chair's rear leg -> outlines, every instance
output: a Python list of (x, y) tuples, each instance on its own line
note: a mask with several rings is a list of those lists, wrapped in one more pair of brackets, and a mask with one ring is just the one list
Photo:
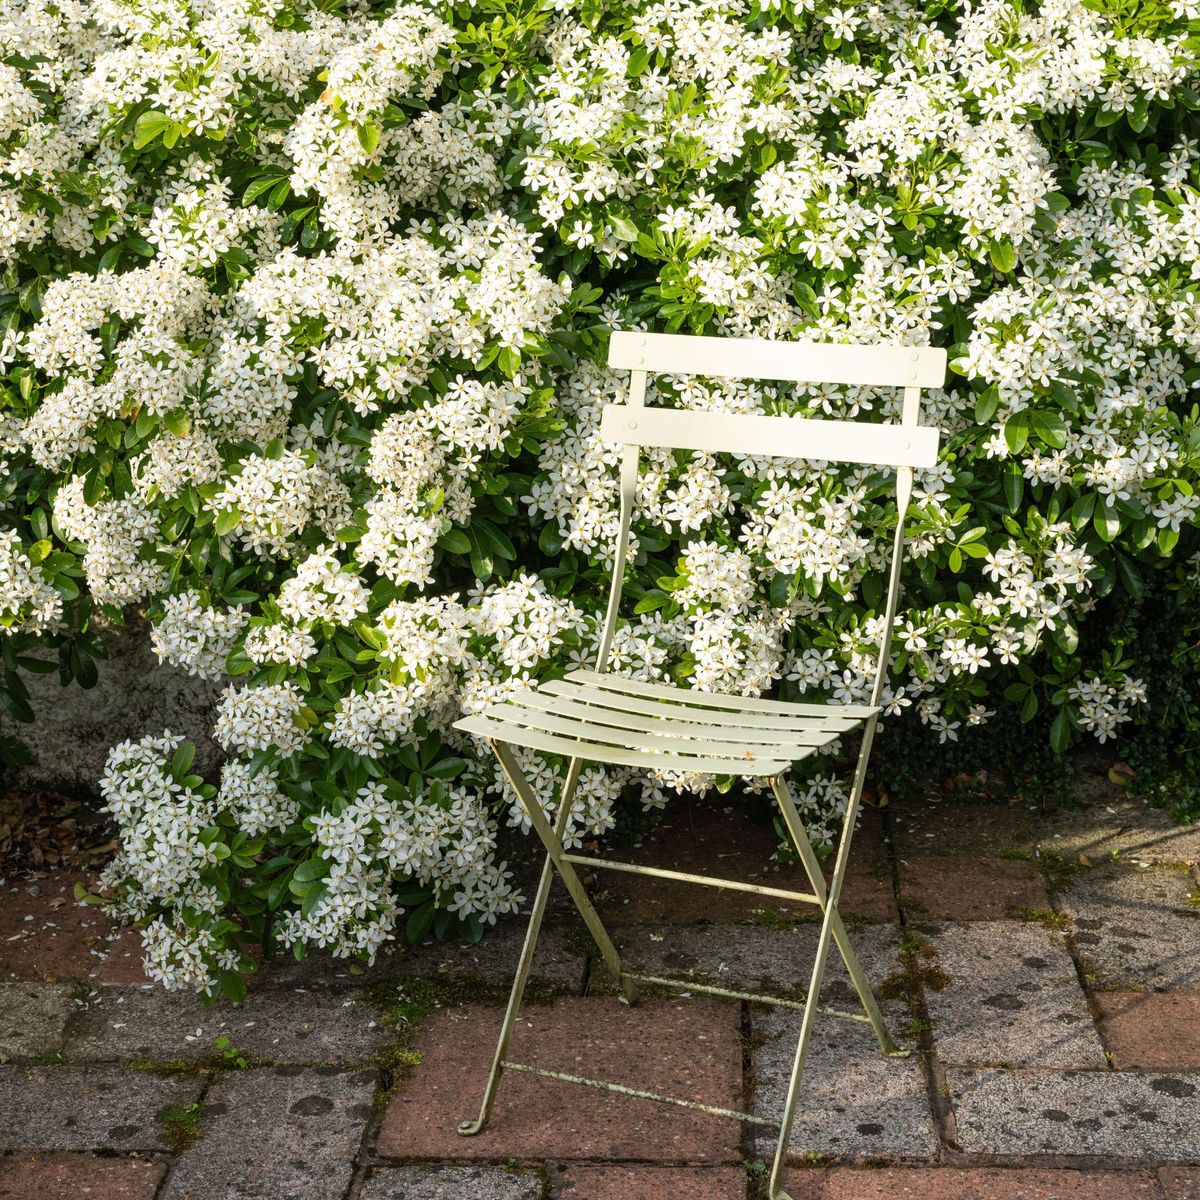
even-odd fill
[[(556, 834), (547, 821), (541, 806), (508, 745), (498, 741), (491, 741), (492, 745), (508, 778), (517, 792), (535, 830), (539, 835), (614, 979), (626, 1003), (634, 1003), (637, 998), (636, 983), (623, 972), (620, 955), (590, 901), (573, 865), (563, 857), (562, 833)], [(564, 790), (561, 810), (569, 809), (569, 801)]]
[[(530, 972), (553, 879), (554, 861), (547, 852), (532, 907), (525, 937), (501, 1027), (478, 1118), (461, 1122), (457, 1127), (459, 1135), (470, 1136), (479, 1133), (487, 1124), (503, 1070), (503, 1065)], [(563, 801), (557, 814), (553, 832), (560, 841), (569, 819), (570, 803), (582, 765), (580, 760), (573, 760), (569, 768), (563, 789)]]
[[(833, 912), (832, 935), (852, 982), (882, 1050), (889, 1056), (905, 1057), (909, 1052), (897, 1046), (890, 1033), (872, 990), (868, 977), (851, 943), (840, 914), (834, 907)], [(783, 776), (775, 776), (769, 781), (812, 887), (824, 911), (827, 901), (827, 892), (819, 861), (811, 845)]]
[(768, 1200), (791, 1200), (782, 1185), (787, 1159), (788, 1145), (795, 1119), (798, 1100), (805, 1069), (809, 1043), (819, 1004), (819, 999), (831, 937), (833, 909), (827, 909), (821, 929), (796, 1051), (781, 1120), (779, 1137), (769, 1179)]

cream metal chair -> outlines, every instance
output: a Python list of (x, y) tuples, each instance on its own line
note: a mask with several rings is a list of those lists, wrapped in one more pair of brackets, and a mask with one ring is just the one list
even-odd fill
[[(488, 740), (547, 852), (478, 1119), (461, 1123), (459, 1133), (470, 1136), (484, 1129), (504, 1070), (528, 1072), (780, 1128), (769, 1186), (770, 1200), (787, 1200), (781, 1181), (813, 1024), (817, 1011), (870, 1023), (886, 1055), (906, 1055), (893, 1042), (837, 909), (888, 667), (902, 556), (904, 518), (912, 491), (913, 469), (936, 463), (940, 431), (918, 425), (920, 390), (944, 383), (947, 352), (930, 348), (799, 343), (616, 331), (610, 341), (609, 366), (630, 371), (629, 404), (605, 406), (601, 437), (624, 446), (620, 480), (620, 531), (607, 609), (595, 671), (577, 670), (458, 722), (455, 727)], [(606, 673), (623, 584), (640, 452), (643, 446), (863, 464), (896, 469), (897, 511), (884, 628), (870, 705), (784, 703), (641, 682)], [(804, 1014), (781, 1122), (639, 1089), (513, 1062), (506, 1057), (556, 869), (628, 1003), (636, 999), (638, 982), (797, 1008)], [(566, 851), (562, 841), (571, 800), (584, 762), (768, 779), (813, 890), (804, 893), (584, 856)], [(811, 903), (823, 914), (806, 1000), (782, 999), (628, 972), (581, 884), (576, 866), (615, 870)], [(647, 408), (644, 403), (647, 373), (903, 387), (902, 423), (894, 425)], [(829, 888), (785, 781), (789, 766), (855, 729), (863, 738)], [(551, 824), (512, 752), (519, 746), (569, 759), (555, 823)], [(830, 942), (840, 951), (864, 1011), (851, 1014), (819, 1005)]]

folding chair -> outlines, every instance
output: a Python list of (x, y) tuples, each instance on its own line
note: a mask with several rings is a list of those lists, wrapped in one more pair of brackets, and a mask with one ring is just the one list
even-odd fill
[[(940, 431), (918, 425), (920, 389), (944, 383), (947, 353), (942, 349), (802, 343), (616, 331), (610, 341), (609, 366), (631, 371), (628, 405), (605, 406), (600, 436), (624, 447), (620, 479), (620, 532), (595, 671), (577, 670), (457, 722), (456, 728), (488, 740), (547, 852), (479, 1116), (458, 1126), (459, 1134), (475, 1135), (486, 1125), (503, 1071), (514, 1069), (780, 1128), (769, 1186), (770, 1200), (787, 1200), (781, 1181), (814, 1019), (818, 1011), (870, 1023), (885, 1054), (903, 1055), (890, 1036), (838, 909), (888, 665), (902, 557), (904, 517), (912, 491), (913, 469), (936, 463)], [(785, 703), (641, 682), (606, 673), (622, 590), (641, 446), (874, 465), (896, 470), (897, 513), (883, 633), (870, 705)], [(781, 1122), (508, 1060), (509, 1040), (519, 1011), (555, 869), (562, 879), (627, 1003), (636, 1000), (638, 982), (803, 1009), (803, 1018)], [(563, 843), (572, 797), (584, 762), (767, 779), (812, 887), (809, 894), (568, 853)], [(823, 913), (809, 988), (802, 1002), (628, 972), (581, 884), (576, 866), (615, 870), (814, 904)], [(649, 373), (903, 387), (901, 425), (646, 408), (645, 381)], [(829, 888), (786, 783), (787, 769), (844, 733), (861, 729), (862, 741)], [(514, 746), (566, 757), (569, 762), (553, 827), (517, 762)], [(819, 1005), (830, 942), (840, 951), (864, 1012), (846, 1013)]]

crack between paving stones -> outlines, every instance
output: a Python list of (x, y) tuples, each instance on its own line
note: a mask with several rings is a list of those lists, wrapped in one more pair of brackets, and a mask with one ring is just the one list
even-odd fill
[[(909, 951), (904, 949), (906, 971), (914, 993), (915, 1013), (918, 1022), (917, 1049), (938, 1141), (937, 1161), (943, 1165), (966, 1160), (956, 1144), (956, 1126), (945, 1071), (938, 1058), (931, 1020), (923, 986), (909, 959)], [(901, 894), (897, 832), (890, 810), (886, 808), (881, 813), (884, 829), (883, 838), (887, 856), (901, 937), (916, 936), (916, 929), (911, 930)]]
[(1082, 957), (1077, 948), (1072, 932), (1074, 921), (1069, 911), (1062, 905), (1058, 889), (1050, 887), (1048, 882), (1047, 891), (1052, 909), (1067, 919), (1070, 924), (1068, 929), (1062, 931), (1063, 943), (1071, 960), (1083, 997), (1105, 1057), (1107, 1071), (1111, 1072), (1115, 1070), (1111, 1049), (1108, 1041), (1099, 1003), (1087, 985), (1087, 974)]
[[(167, 1168), (155, 1193), (155, 1200), (160, 1200), (167, 1195), (178, 1165), (187, 1153), (203, 1140), (204, 1134), (202, 1131), (192, 1144), (176, 1155), (169, 1152), (166, 1160)], [(200, 1093), (195, 1102), (200, 1106), (201, 1130), (204, 1117), (204, 1111), (207, 1098), (214, 1082), (214, 1075), (210, 1072), (203, 1072), (204, 1080)]]

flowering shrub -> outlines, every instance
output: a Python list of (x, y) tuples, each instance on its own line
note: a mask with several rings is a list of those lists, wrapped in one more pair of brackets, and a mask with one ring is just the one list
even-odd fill
[[(0, 11), (1, 492), (0, 597), (5, 703), (27, 717), (19, 670), (42, 666), (35, 644), (56, 644), (65, 678), (94, 676), (92, 612), (146, 607), (160, 659), (227, 685), (214, 731), (229, 757), (217, 782), (191, 774), (192, 748), (165, 731), (114, 748), (101, 786), (123, 842), (103, 881), (117, 913), (143, 923), (150, 971), (168, 985), (239, 994), (250, 944), (371, 955), (404, 918), (408, 937), (482, 927), (521, 901), (496, 850), (497, 820), (521, 821), (486, 752), (449, 729), (456, 717), (591, 657), (616, 522), (615, 451), (597, 439), (599, 412), (625, 385), (602, 365), (610, 327), (951, 346), (952, 383), (928, 395), (924, 419), (946, 431), (942, 462), (919, 476), (908, 524), (911, 559), (886, 706), (945, 742), (1014, 704), (1026, 722), (1046, 713), (1056, 751), (1084, 732), (1112, 738), (1154, 687), (1086, 618), (1101, 597), (1140, 596), (1160, 561), (1194, 564), (1200, 416), (1186, 396), (1200, 360), (1200, 124), (1195, 115), (1200, 6), (1181, 0), (830, 4), (822, 0), (669, 0), (648, 4), (521, 0), (385, 5), (359, 0), (18, 0)], [(894, 517), (887, 475), (811, 464), (650, 452), (640, 484), (629, 611), (614, 648), (619, 670), (711, 689), (862, 700), (880, 636), (881, 578)], [(693, 408), (889, 419), (897, 398), (877, 391), (662, 378), (649, 401)], [(588, 767), (573, 801), (572, 844), (609, 830), (619, 798), (659, 807), (672, 790), (724, 782)], [(818, 839), (845, 798), (835, 759), (823, 759), (798, 786)], [(533, 783), (552, 801), (557, 767), (530, 759)]]

